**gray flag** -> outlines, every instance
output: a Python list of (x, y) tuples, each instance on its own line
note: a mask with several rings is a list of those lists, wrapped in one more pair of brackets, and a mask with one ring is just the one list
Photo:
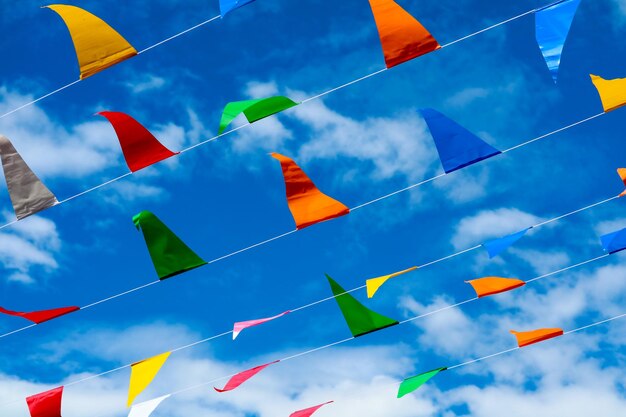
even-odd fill
[(12, 144), (9, 139), (0, 134), (0, 153), (5, 177), (11, 201), (18, 220), (19, 220), (59, 203), (57, 199), (31, 170), (21, 157)]

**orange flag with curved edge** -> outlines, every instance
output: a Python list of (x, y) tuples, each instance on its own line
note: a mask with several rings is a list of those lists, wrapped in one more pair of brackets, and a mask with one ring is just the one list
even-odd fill
[(526, 283), (522, 280), (510, 278), (492, 277), (485, 277), (478, 279), (467, 281), (473, 288), (479, 298), (488, 296), (512, 290), (525, 285)]
[[(626, 186), (626, 168), (619, 168), (618, 167), (617, 172), (625, 186)], [(625, 194), (626, 196), (626, 190), (624, 190), (617, 196), (619, 197), (623, 197)]]
[(298, 230), (326, 220), (328, 220), (348, 214), (350, 212), (349, 208), (340, 202), (322, 193), (298, 165), (290, 158), (277, 153), (272, 153), (271, 156), (280, 161), (286, 188), (287, 201)]
[(424, 26), (412, 16), (396, 3), (392, 0), (370, 0), (370, 4), (378, 30), (386, 63), (387, 69), (417, 57), (428, 53), (440, 48), (441, 46)]
[(366, 284), (367, 294), (368, 298), (372, 298), (381, 286), (388, 280), (415, 270), (419, 268), (415, 266), (395, 273), (374, 278), (368, 279), (366, 280)]
[(544, 329), (538, 329), (532, 331), (520, 332), (513, 330), (509, 331), (516, 336), (518, 347), (523, 347), (549, 339), (563, 335), (563, 330), (559, 328), (546, 328)]
[(626, 105), (626, 78), (619, 78), (610, 80), (604, 79), (602, 77), (590, 74), (591, 79), (599, 94), (605, 112), (609, 112), (625, 105)]

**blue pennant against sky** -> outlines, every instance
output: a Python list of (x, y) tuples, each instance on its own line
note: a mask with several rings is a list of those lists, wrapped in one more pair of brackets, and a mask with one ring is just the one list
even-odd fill
[(506, 250), (524, 236), (530, 228), (527, 228), (523, 230), (500, 238), (485, 242), (482, 246), (487, 250), (490, 259), (495, 257)]
[(536, 21), (536, 39), (555, 83), (557, 82), (558, 71), (565, 42), (580, 2), (580, 0), (566, 0), (556, 4), (540, 9), (535, 13)]

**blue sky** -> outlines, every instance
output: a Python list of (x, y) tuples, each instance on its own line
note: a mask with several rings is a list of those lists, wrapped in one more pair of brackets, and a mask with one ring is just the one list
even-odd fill
[[(279, 166), (267, 153), (275, 151), (295, 158), (322, 190), (352, 207), (442, 172), (432, 140), (416, 109), (432, 106), (502, 150), (602, 111), (589, 72), (608, 78), (626, 77), (626, 50), (620, 35), (626, 28), (626, 3), (620, 0), (581, 1), (561, 63), (559, 84), (555, 87), (535, 42), (532, 15), (400, 66), (368, 80), (283, 113), (0, 231), (0, 305), (20, 311), (68, 305), (83, 305), (157, 279), (141, 236), (132, 225), (131, 217), (144, 208), (155, 213), (207, 261), (293, 228)], [(141, 291), (0, 340), (0, 416), (29, 416), (23, 397), (231, 329), (233, 322), (269, 316), (330, 296), (324, 272), (349, 289), (362, 285), (365, 279), (421, 264), (615, 195), (623, 189), (614, 169), (624, 166), (623, 111), (619, 110), (565, 132), (468, 168), (424, 186), (223, 261), (190, 272)], [(288, 416), (292, 411), (334, 399), (336, 403), (319, 411), (319, 417), (342, 415), (419, 417), (424, 416), (587, 416), (602, 404), (602, 415), (617, 415), (625, 408), (624, 323), (619, 321), (443, 374), (417, 393), (396, 401), (392, 382), (437, 367), (455, 364), (515, 346), (508, 329), (525, 330), (541, 327), (574, 328), (625, 312), (626, 271), (617, 255), (503, 295), (483, 300), (271, 367), (236, 391), (218, 396), (209, 386), (170, 399), (153, 415), (157, 417), (202, 416)], [(174, 150), (214, 136), (223, 106), (230, 101), (276, 94), (302, 99), (385, 67), (368, 1), (257, 1), (215, 22), (110, 69), (0, 121), (0, 128), (60, 200), (127, 171), (112, 127), (95, 113), (102, 110), (122, 111), (133, 116)], [(367, 306), (400, 320), (473, 297), (466, 280), (492, 274), (528, 279), (602, 254), (598, 235), (626, 227), (618, 200), (534, 231), (501, 257), (490, 261), (484, 251), (475, 251), (390, 281)], [(327, 302), (243, 333), (235, 342), (226, 337), (173, 354), (141, 401), (348, 337), (348, 330), (334, 302)], [(3, 64), (0, 73), (0, 114), (76, 79), (78, 72), (73, 46), (61, 19), (37, 1), (1, 2)], [(219, 13), (217, 1), (132, 0), (113, 5), (95, 1), (72, 2), (102, 17), (140, 50)], [(399, 1), (443, 44), (548, 2), (499, 2), (488, 0)], [(124, 415), (129, 369), (66, 388), (63, 417), (115, 417)], [(0, 333), (22, 327), (20, 319), (0, 316)], [(14, 218), (4, 183), (0, 195), (3, 217)]]

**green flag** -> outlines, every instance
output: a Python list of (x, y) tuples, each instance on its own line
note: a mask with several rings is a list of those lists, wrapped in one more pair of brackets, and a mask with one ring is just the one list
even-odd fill
[(232, 102), (228, 103), (225, 107), (220, 121), (219, 132), (220, 135), (234, 119), (242, 113), (246, 116), (248, 122), (252, 123), (269, 116), (280, 112), (284, 110), (295, 106), (299, 104), (286, 97), (282, 96), (274, 96), (274, 97), (251, 100)]
[(206, 264), (207, 263), (194, 252), (181, 240), (163, 223), (152, 213), (148, 211), (143, 211), (133, 217), (133, 221), (136, 227), (142, 231), (152, 260), (158, 276), (162, 280)]
[(428, 381), (439, 373), (447, 369), (446, 367), (442, 367), (406, 379), (400, 384), (397, 396), (398, 399), (405, 395), (414, 391), (419, 388)]
[(398, 321), (392, 319), (375, 312), (366, 307), (350, 294), (345, 291), (342, 287), (327, 274), (326, 275), (336, 300), (343, 314), (348, 326), (354, 337), (356, 337), (388, 327), (398, 324)]

